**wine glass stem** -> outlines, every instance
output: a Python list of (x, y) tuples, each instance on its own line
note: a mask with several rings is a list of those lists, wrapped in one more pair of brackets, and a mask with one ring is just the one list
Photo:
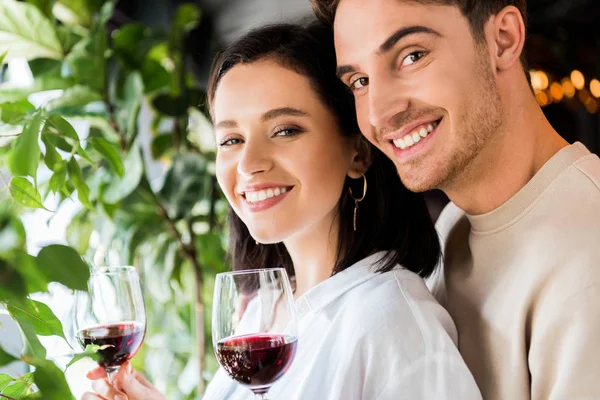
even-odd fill
[(120, 367), (116, 366), (118, 367), (109, 367), (105, 368), (105, 370), (107, 374), (108, 382), (111, 384), (113, 384), (113, 382), (118, 372)]
[(268, 393), (256, 393), (255, 395), (255, 399), (258, 400), (269, 400), (267, 394)]

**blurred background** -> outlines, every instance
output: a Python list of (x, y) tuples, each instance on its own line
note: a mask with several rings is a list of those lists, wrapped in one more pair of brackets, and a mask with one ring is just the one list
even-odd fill
[[(247, 30), (270, 22), (291, 21), (312, 16), (309, 0), (199, 0), (193, 3), (176, 0), (119, 0), (111, 11), (103, 14), (103, 0), (34, 0), (26, 2), (37, 7), (50, 23), (57, 26), (57, 53), (40, 52), (27, 44), (15, 44), (0, 72), (0, 105), (11, 103), (29, 112), (39, 106), (70, 121), (88, 155), (102, 167), (94, 170), (77, 151), (59, 153), (65, 161), (70, 157), (80, 163), (82, 180), (65, 179), (65, 172), (45, 161), (37, 172), (43, 203), (51, 211), (26, 209), (15, 205), (10, 210), (25, 226), (27, 251), (33, 255), (51, 243), (69, 244), (94, 265), (134, 264), (142, 276), (148, 310), (148, 330), (144, 346), (133, 362), (171, 399), (194, 399), (217, 368), (210, 335), (212, 293), (215, 273), (229, 269), (225, 258), (227, 206), (215, 183), (213, 162), (215, 152), (211, 126), (203, 106), (203, 98), (213, 54)], [(526, 48), (532, 84), (537, 99), (554, 128), (569, 142), (580, 141), (596, 154), (600, 153), (600, 0), (529, 0), (529, 34)], [(59, 284), (50, 284), (48, 291), (34, 296), (47, 303), (62, 322), (67, 338), (71, 335), (71, 292)], [(16, 354), (22, 344), (18, 331), (4, 311), (0, 310), (0, 345)], [(50, 358), (63, 368), (75, 350), (55, 336), (41, 338)], [(73, 392), (77, 396), (90, 385), (82, 376), (93, 363), (79, 362), (66, 373)], [(7, 153), (13, 136), (23, 127), (2, 116), (0, 158)], [(106, 163), (106, 154), (89, 145), (100, 136), (115, 146), (119, 160)], [(432, 217), (435, 221), (447, 199), (440, 191), (426, 194)], [(16, 361), (0, 370), (15, 375), (26, 373), (29, 367)], [(23, 21), (22, 37), (27, 38), (30, 21)], [(17, 0), (0, 0), (1, 7)], [(0, 31), (7, 29), (0, 16)]]

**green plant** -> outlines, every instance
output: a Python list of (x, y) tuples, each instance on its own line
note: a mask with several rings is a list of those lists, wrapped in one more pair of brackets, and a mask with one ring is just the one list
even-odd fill
[[(21, 327), (27, 344), (20, 358), (36, 368), (35, 373), (16, 379), (0, 375), (0, 398), (71, 398), (62, 372), (47, 359), (36, 335), (64, 335), (59, 321), (45, 305), (29, 300), (29, 294), (46, 290), (48, 282), (57, 281), (73, 289), (83, 289), (90, 273), (84, 260), (103, 262), (102, 252), (117, 256), (119, 262), (136, 265), (143, 276), (148, 312), (148, 330), (146, 344), (133, 362), (172, 398), (190, 398), (203, 392), (205, 359), (210, 371), (217, 367), (212, 357), (205, 357), (205, 349), (211, 349), (208, 311), (214, 274), (225, 269), (223, 239), (226, 204), (217, 188), (213, 171), (214, 150), (206, 138), (211, 132), (201, 105), (205, 95), (186, 67), (186, 37), (201, 21), (201, 12), (194, 4), (184, 4), (177, 10), (169, 31), (154, 30), (133, 22), (109, 33), (108, 27), (115, 1), (91, 0), (0, 0), (0, 65), (12, 59), (26, 58), (35, 82), (28, 88), (12, 88), (0, 83), (0, 168), (8, 168), (13, 178), (5, 179), (0, 216), (0, 300)], [(43, 248), (36, 256), (26, 253), (25, 232), (18, 216), (31, 207), (58, 210), (63, 202), (76, 200), (82, 207), (67, 230), (68, 247), (56, 244)], [(196, 377), (197, 388), (183, 390), (176, 384), (179, 375)], [(155, 177), (148, 176), (148, 163), (155, 159), (164, 172)], [(152, 115), (151, 127), (144, 132), (140, 109), (148, 110)], [(0, 350), (0, 367), (16, 358)], [(32, 95), (47, 95), (43, 104), (33, 104)], [(95, 230), (100, 240), (90, 247), (90, 237)], [(152, 135), (150, 146), (144, 146), (144, 139)], [(52, 91), (60, 89), (60, 96), (51, 97)], [(30, 395), (36, 385), (40, 392)], [(74, 129), (74, 125), (90, 129)]]

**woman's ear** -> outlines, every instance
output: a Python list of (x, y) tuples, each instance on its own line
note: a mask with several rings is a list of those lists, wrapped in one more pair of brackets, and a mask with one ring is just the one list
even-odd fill
[(353, 144), (354, 148), (354, 155), (348, 172), (348, 176), (353, 179), (357, 179), (361, 177), (368, 170), (372, 163), (373, 153), (372, 145), (361, 135), (359, 135), (354, 140)]

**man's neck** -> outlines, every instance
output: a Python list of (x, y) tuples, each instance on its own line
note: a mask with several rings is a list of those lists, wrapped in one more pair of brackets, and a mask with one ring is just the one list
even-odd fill
[(509, 110), (503, 127), (453, 183), (444, 189), (451, 201), (471, 215), (479, 215), (491, 212), (506, 202), (525, 186), (547, 161), (568, 144), (551, 126), (533, 99), (526, 99), (519, 109), (515, 106)]

